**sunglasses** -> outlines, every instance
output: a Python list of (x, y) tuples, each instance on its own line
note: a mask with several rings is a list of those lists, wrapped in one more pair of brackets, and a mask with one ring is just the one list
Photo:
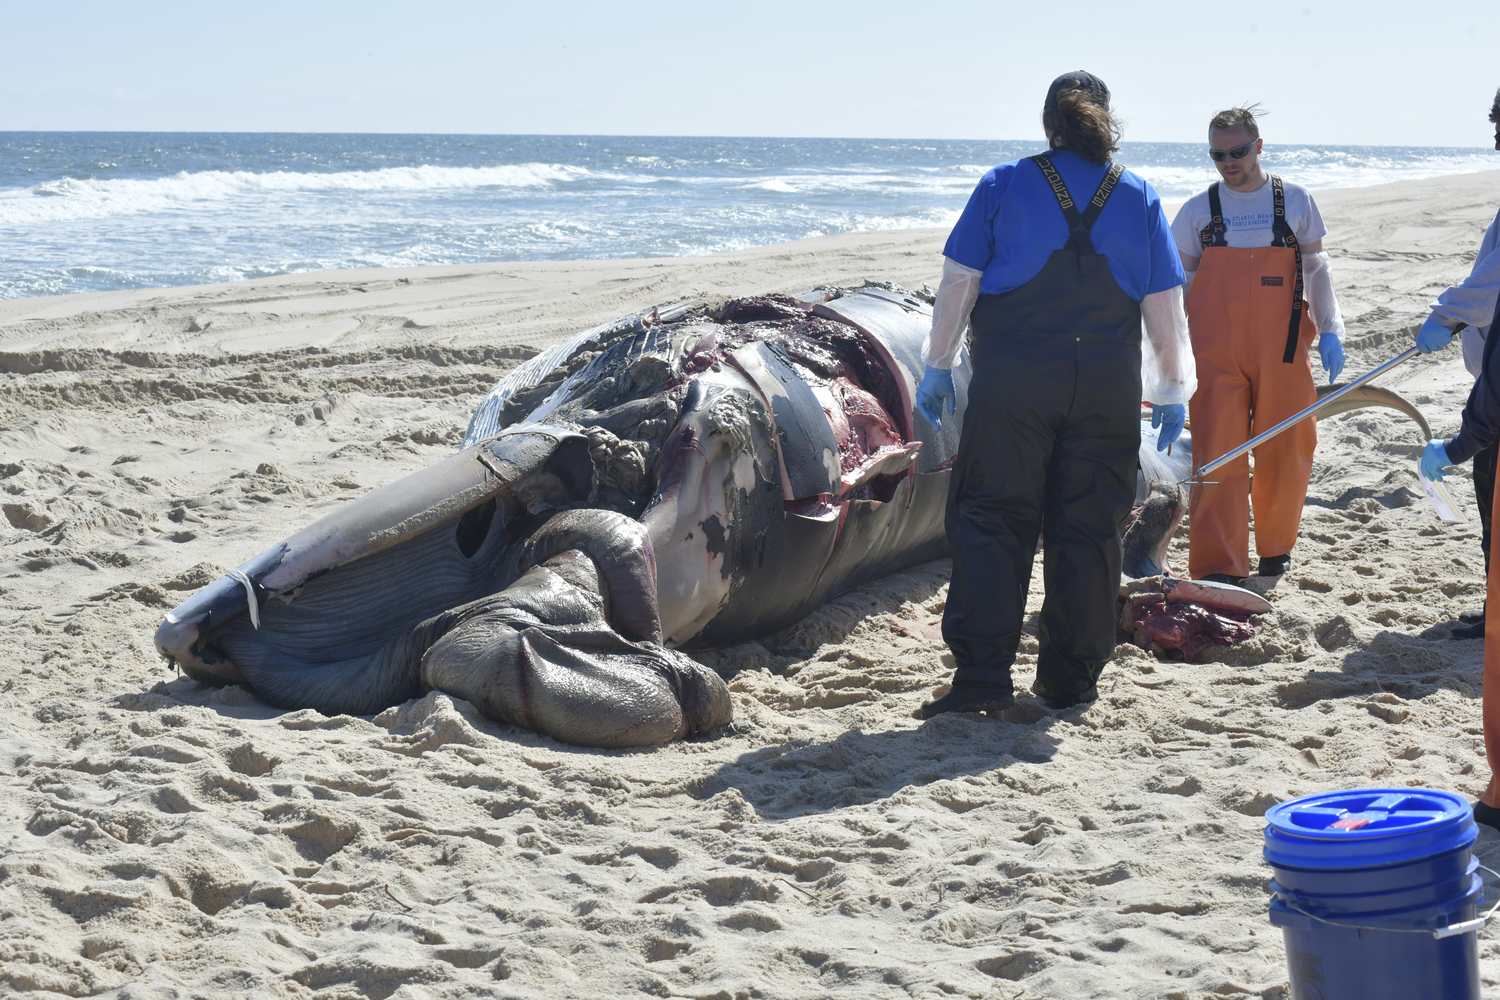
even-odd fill
[(1251, 142), (1234, 147), (1226, 151), (1209, 148), (1208, 155), (1214, 162), (1223, 162), (1227, 160), (1238, 160), (1243, 158), (1251, 151), (1255, 144), (1254, 139)]

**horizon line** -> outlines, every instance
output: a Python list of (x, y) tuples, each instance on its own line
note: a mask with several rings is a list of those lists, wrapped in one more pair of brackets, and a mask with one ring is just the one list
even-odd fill
[[(234, 129), (214, 130), (189, 129), (0, 129), (0, 137), (15, 135), (155, 135), (326, 136), (403, 136), (487, 138), (759, 140), (812, 140), (866, 142), (910, 142), (1043, 144), (1043, 139), (989, 138), (942, 138), (911, 136), (748, 135), (683, 133), (477, 132), (263, 130)], [(1317, 143), (1288, 140), (1278, 141), (1266, 139), (1267, 146), (1296, 146), (1355, 149), (1399, 148), (1404, 149), (1442, 149), (1492, 151), (1493, 147), (1486, 145), (1469, 146), (1433, 144), (1373, 143)], [(1122, 139), (1120, 145), (1200, 145), (1198, 140)]]

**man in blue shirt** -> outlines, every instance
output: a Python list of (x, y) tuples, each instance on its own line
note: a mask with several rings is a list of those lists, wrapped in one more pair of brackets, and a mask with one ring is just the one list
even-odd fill
[(1113, 650), (1121, 557), (1118, 530), (1134, 499), (1142, 398), (1152, 401), (1162, 449), (1179, 435), (1196, 381), (1181, 293), (1184, 275), (1158, 196), (1145, 181), (1108, 160), (1121, 134), (1102, 81), (1080, 70), (1054, 80), (1042, 109), (1050, 153), (1001, 165), (984, 174), (949, 239), (931, 332), (923, 351), (928, 370), (918, 391), (917, 407), (936, 426), (953, 408), (952, 366), (964, 346), (964, 327), (972, 326), (972, 378), (950, 490), (947, 529), (954, 567), (942, 628), (957, 665), (951, 690), (923, 706), (919, 715), (1001, 709), (1014, 702), (1010, 670), (1018, 647), (1038, 534), (1044, 539), (1044, 597), (1035, 693), (1059, 709), (1094, 699), (1099, 675)]

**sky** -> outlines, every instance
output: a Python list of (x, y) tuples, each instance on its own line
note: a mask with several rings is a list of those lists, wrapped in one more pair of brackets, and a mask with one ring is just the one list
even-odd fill
[(1199, 141), (1208, 117), (1220, 107), (1258, 100), (1272, 113), (1261, 125), (1268, 143), (1485, 146), (1494, 143), (1486, 116), (1500, 79), (1500, 3), (1314, 0), (1239, 2), (883, 2), (592, 2), (319, 2), (69, 2), (0, 0), (7, 50), (0, 64), (0, 130), (409, 132), (1026, 139), (1039, 135), (1039, 110), (1047, 85), (1059, 72), (1084, 67), (1107, 81), (1130, 141)]

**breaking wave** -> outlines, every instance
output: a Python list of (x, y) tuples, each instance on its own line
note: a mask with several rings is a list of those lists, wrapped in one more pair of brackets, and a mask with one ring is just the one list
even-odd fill
[[(1267, 145), (1262, 160), (1267, 169), (1313, 190), (1366, 187), (1386, 183), (1500, 168), (1500, 157), (1484, 150), (1392, 147), (1320, 147)], [(1219, 177), (1198, 146), (1185, 144), (1144, 144), (1122, 151), (1122, 160), (1152, 185), (1165, 200), (1179, 200), (1195, 195)]]
[(579, 181), (592, 175), (587, 168), (559, 164), (531, 163), (488, 167), (449, 167), (428, 165), (334, 172), (183, 171), (170, 176), (150, 179), (120, 178), (113, 179), (61, 178), (18, 190), (0, 191), (0, 225), (23, 226), (36, 223), (96, 219), (141, 213), (168, 212), (258, 196), (321, 192), (417, 193), (498, 188), (514, 189), (537, 188)]
[[(564, 259), (685, 256), (726, 251), (819, 235), (952, 225), (979, 176), (993, 165), (1042, 151), (1042, 142), (688, 137), (143, 133), (11, 133), (0, 133), (0, 298), (213, 282), (331, 268)], [(1500, 167), (1497, 155), (1475, 148), (1327, 147), (1266, 144), (1267, 167), (1316, 191)], [(1200, 191), (1216, 177), (1200, 143), (1125, 142), (1118, 157), (1173, 202)]]

